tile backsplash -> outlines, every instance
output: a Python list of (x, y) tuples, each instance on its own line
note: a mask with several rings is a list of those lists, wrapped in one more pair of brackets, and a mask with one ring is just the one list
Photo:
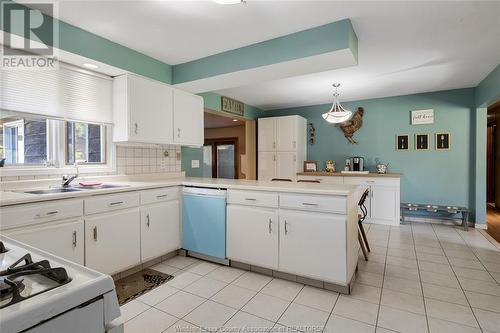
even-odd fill
[(137, 147), (118, 146), (116, 150), (117, 166), (117, 174), (134, 174), (153, 173), (176, 172), (181, 172), (181, 147), (173, 145), (166, 145), (161, 147), (149, 147), (145, 148)]

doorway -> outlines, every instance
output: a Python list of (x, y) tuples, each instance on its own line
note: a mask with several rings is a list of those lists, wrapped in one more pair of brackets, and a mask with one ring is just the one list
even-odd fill
[(203, 148), (204, 161), (203, 168), (203, 176), (206, 177), (219, 178), (234, 179), (238, 179), (238, 163), (237, 159), (238, 153), (238, 138), (224, 138), (220, 139), (206, 139)]
[(498, 131), (500, 123), (500, 103), (498, 103), (488, 108), (487, 135), (487, 161), (486, 165), (487, 195), (487, 214), (486, 218), (487, 226), (487, 232), (500, 243), (500, 137)]

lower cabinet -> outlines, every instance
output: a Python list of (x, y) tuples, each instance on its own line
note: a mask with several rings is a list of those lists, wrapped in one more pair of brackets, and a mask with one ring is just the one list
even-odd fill
[(179, 199), (150, 205), (141, 207), (141, 224), (140, 228), (141, 242), (141, 258), (143, 262), (152, 259), (156, 258), (162, 255), (180, 248), (180, 208)]
[(345, 282), (347, 276), (346, 257), (346, 216), (308, 211), (280, 210), (279, 220), (280, 224), (279, 247), (279, 270), (293, 274), (302, 275), (321, 280)]
[(105, 213), (86, 216), (85, 221), (85, 262), (86, 266), (101, 272), (109, 274), (117, 273), (140, 263), (141, 259), (140, 250), (140, 213), (139, 208), (132, 208)]
[(227, 257), (233, 260), (277, 270), (278, 266), (278, 209), (235, 205), (227, 205)]
[(400, 203), (399, 190), (391, 187), (377, 186), (371, 186), (371, 197), (370, 199), (371, 203), (370, 218), (378, 220), (385, 220), (389, 223), (396, 221), (395, 224), (399, 224), (400, 207)]
[(84, 222), (82, 218), (76, 218), (74, 219), (64, 220), (38, 226), (32, 226), (19, 228), (5, 231), (5, 235), (19, 241), (48, 252), (81, 265), (84, 265)]

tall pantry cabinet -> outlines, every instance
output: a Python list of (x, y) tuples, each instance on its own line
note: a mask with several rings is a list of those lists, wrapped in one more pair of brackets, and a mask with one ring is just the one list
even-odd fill
[(258, 118), (258, 179), (268, 181), (275, 179), (289, 179), (296, 182), (297, 172), (303, 171), (303, 163), (306, 159), (307, 145), (307, 120), (300, 116), (295, 115), (291, 116), (287, 116), (264, 118)]

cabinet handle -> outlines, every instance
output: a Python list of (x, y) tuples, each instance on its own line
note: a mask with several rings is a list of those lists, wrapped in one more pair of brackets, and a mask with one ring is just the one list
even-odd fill
[(302, 203), (303, 206), (314, 206), (314, 207), (318, 206), (318, 204), (312, 203)]
[(159, 199), (165, 198), (169, 196), (166, 194), (162, 194), (164, 195), (157, 195), (156, 198)]
[(273, 142), (272, 147), (275, 148), (276, 148), (276, 142)]
[(272, 219), (269, 219), (269, 226), (268, 224), (269, 234), (273, 233), (272, 232)]
[(296, 141), (293, 141), (293, 148), (296, 148)]
[(118, 206), (123, 204), (124, 202), (122, 201), (118, 201), (120, 202), (115, 202), (109, 203), (109, 206)]
[(138, 122), (134, 123), (134, 132), (137, 136), (138, 132), (138, 123), (136, 123)]
[(97, 241), (98, 236), (98, 232), (97, 227), (96, 225), (93, 229), (93, 235), (94, 241)]
[(276, 161), (276, 155), (273, 155), (273, 161)]
[(284, 227), (285, 235), (288, 234), (288, 226), (287, 228), (288, 224), (286, 220), (285, 219)]
[(181, 130), (179, 127), (177, 130), (177, 135), (179, 139), (181, 135)]
[(252, 198), (245, 198), (246, 201), (255, 201), (258, 199)]
[[(50, 211), (46, 213), (43, 216), (46, 217), (58, 214), (60, 212), (56, 211)], [(35, 217), (37, 218), (41, 218), (42, 216), (40, 213), (38, 215), (37, 213)]]
[(149, 229), (150, 225), (150, 217), (149, 212), (146, 216), (146, 221), (147, 219), (146, 225)]
[(75, 231), (73, 231), (72, 238), (72, 244), (75, 249), (77, 245), (77, 232)]
[(373, 180), (367, 180), (366, 183), (375, 183), (375, 181)]

